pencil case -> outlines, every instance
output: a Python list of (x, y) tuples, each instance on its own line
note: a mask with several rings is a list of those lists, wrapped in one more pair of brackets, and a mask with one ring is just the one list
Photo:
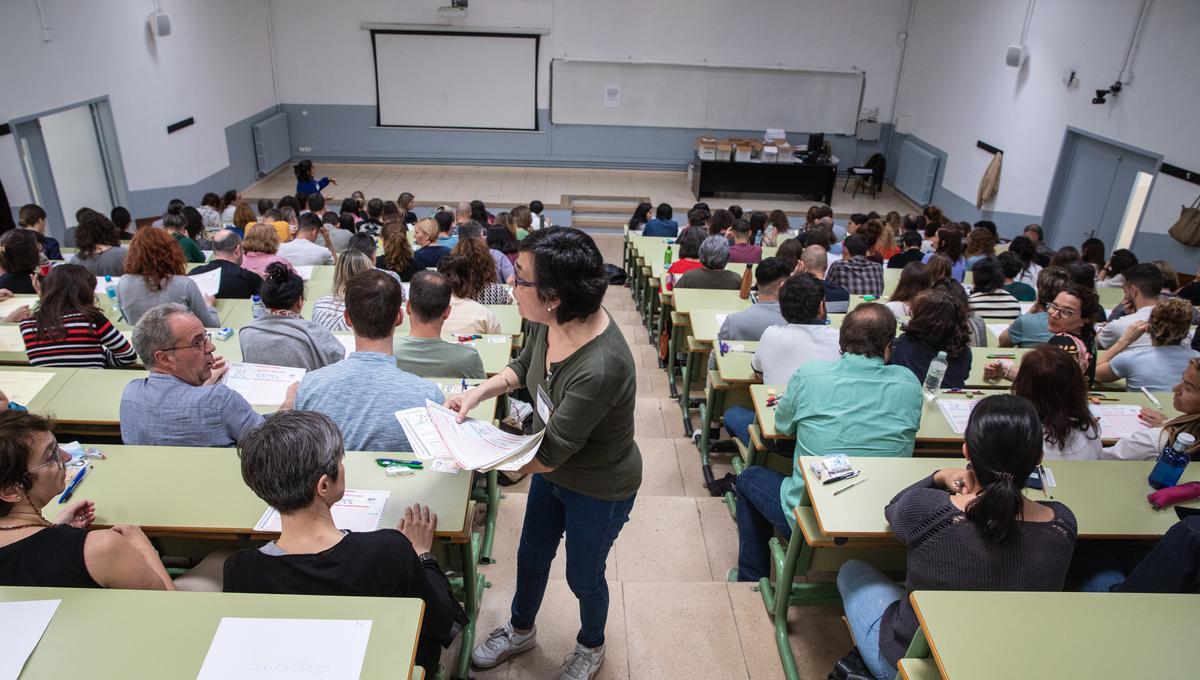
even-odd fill
[(1155, 509), (1162, 509), (1170, 505), (1200, 498), (1200, 482), (1190, 482), (1161, 489), (1152, 493), (1148, 494), (1147, 498)]

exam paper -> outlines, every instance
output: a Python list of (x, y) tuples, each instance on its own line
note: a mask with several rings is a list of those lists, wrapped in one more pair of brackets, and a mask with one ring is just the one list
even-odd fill
[(344, 346), (344, 356), (350, 356), (348, 355), (356, 350), (355, 338), (353, 334), (335, 334), (335, 338)]
[(53, 378), (55, 374), (51, 372), (13, 371), (0, 372), (0, 388), (11, 402), (16, 402), (27, 407), (39, 393)]
[(56, 599), (7, 602), (0, 603), (0, 680), (16, 680), (20, 675), (25, 664), (35, 649), (56, 612), (61, 600)]
[(28, 305), (32, 308), (37, 302), (36, 298), (29, 296), (23, 297), (14, 297), (0, 302), (0, 318), (6, 316), (19, 308), (23, 305)]
[(716, 329), (720, 330), (729, 314), (723, 313), (714, 314), (716, 325)]
[(25, 348), (19, 326), (15, 325), (0, 325), (0, 351), (7, 352), (24, 352)]
[(1118, 439), (1148, 428), (1138, 417), (1142, 407), (1134, 405), (1089, 405), (1090, 411), (1099, 423), (1102, 439)]
[(310, 280), (313, 274), (314, 269), (314, 265), (293, 265), (293, 268), (296, 272), (305, 281)]
[(971, 413), (978, 400), (972, 399), (939, 399), (935, 401), (956, 434), (964, 434)]
[(990, 332), (998, 339), (1002, 333), (1008, 329), (1008, 324), (987, 324), (987, 330)]
[(222, 381), (226, 386), (242, 395), (251, 405), (262, 406), (280, 406), (285, 400), (288, 387), (302, 378), (306, 372), (304, 368), (283, 367), (249, 363), (232, 363)]
[(281, 619), (225, 617), (221, 619), (196, 680), (242, 680), (252, 678), (322, 678), (326, 680), (357, 680), (361, 673), (372, 625), (370, 620)]
[(190, 275), (187, 277), (196, 284), (202, 295), (210, 295), (215, 297), (220, 286), (221, 274), (222, 270), (219, 267), (211, 271), (199, 274)]
[(421, 461), (428, 461), (436, 458), (445, 459), (452, 459), (451, 452), (439, 435), (437, 428), (432, 424), (427, 407), (415, 407), (395, 412), (395, 416), (400, 423), (414, 452)]
[[(390, 494), (387, 490), (358, 490), (346, 489), (342, 499), (330, 508), (336, 527), (340, 530), (356, 532), (371, 532), (379, 528)], [(281, 532), (281, 522), (278, 511), (273, 508), (268, 508), (255, 526), (255, 531), (264, 532)]]
[(430, 419), (444, 443), (459, 466), (469, 470), (488, 470), (495, 469), (509, 471), (518, 469), (533, 458), (539, 446), (545, 430), (531, 436), (510, 434), (486, 422), (470, 418), (461, 423), (457, 423), (457, 413), (427, 399), (426, 404)]

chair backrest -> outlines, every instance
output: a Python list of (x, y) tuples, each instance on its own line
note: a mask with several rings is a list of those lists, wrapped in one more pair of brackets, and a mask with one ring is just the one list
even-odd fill
[(875, 153), (870, 156), (864, 165), (864, 166), (873, 170), (881, 174), (886, 170), (886, 159), (884, 155), (880, 153)]

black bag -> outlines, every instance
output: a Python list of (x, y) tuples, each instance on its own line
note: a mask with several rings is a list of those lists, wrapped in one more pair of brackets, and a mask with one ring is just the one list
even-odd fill
[(604, 267), (605, 274), (608, 278), (609, 285), (616, 286), (624, 286), (627, 281), (627, 274), (623, 269), (614, 265), (606, 263)]
[(857, 649), (854, 648), (835, 664), (835, 668), (827, 675), (827, 680), (874, 680), (874, 676), (867, 667)]

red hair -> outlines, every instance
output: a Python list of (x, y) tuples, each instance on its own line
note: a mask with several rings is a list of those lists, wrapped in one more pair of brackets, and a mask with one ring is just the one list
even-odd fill
[(159, 228), (145, 228), (135, 233), (125, 260), (125, 273), (144, 276), (147, 287), (153, 291), (159, 290), (165, 282), (175, 275), (184, 275), (186, 271), (186, 262), (181, 248), (176, 240), (164, 230)]

